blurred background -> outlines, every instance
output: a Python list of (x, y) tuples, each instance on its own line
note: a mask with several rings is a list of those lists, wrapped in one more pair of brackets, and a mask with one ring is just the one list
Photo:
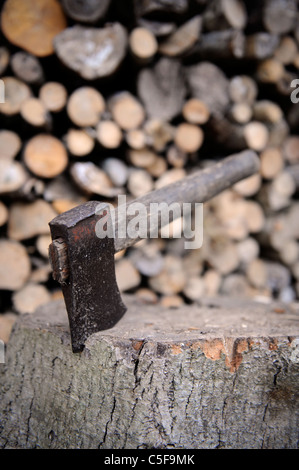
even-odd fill
[(18, 315), (34, 311), (38, 306), (62, 296), (59, 285), (52, 280), (48, 257), (50, 239), (48, 222), (58, 214), (89, 200), (107, 201), (116, 204), (118, 194), (126, 194), (129, 200), (161, 187), (244, 149), (252, 149), (260, 156), (260, 173), (242, 181), (204, 205), (204, 244), (199, 250), (185, 250), (180, 219), (170, 224), (170, 239), (164, 238), (165, 230), (158, 239), (146, 240), (116, 255), (116, 273), (121, 292), (135, 293), (141, 301), (174, 308), (186, 303), (200, 303), (202, 298), (220, 296), (240, 297), (265, 302), (275, 299), (291, 305), (299, 297), (299, 135), (299, 3), (295, 0), (174, 0), (85, 0), (7, 0), (1, 2), (0, 71), (0, 338), (7, 341), (12, 326)]

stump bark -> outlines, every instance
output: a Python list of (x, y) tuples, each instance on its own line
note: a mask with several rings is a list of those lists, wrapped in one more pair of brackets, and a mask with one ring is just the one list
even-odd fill
[(190, 448), (298, 448), (299, 362), (299, 327), (296, 307), (228, 299), (201, 300), (201, 304), (170, 309), (143, 303), (135, 297), (124, 296), (129, 311), (114, 328), (94, 334), (89, 338), (83, 353), (72, 354), (66, 312), (62, 301), (54, 301), (40, 308), (33, 314), (22, 315), (15, 326), (6, 351), (6, 363), (0, 365), (0, 420), (0, 447), (5, 448)]

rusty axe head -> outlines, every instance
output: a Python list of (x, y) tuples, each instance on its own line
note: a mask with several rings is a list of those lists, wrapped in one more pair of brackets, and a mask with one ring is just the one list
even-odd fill
[(107, 224), (111, 223), (109, 205), (101, 204), (97, 201), (90, 201), (58, 216), (50, 222), (51, 237), (53, 241), (49, 248), (49, 256), (53, 271), (53, 278), (60, 282), (62, 288), (69, 320), (73, 353), (82, 351), (86, 339), (94, 332), (110, 328), (116, 324), (125, 312), (126, 308), (122, 301), (116, 281), (114, 257), (115, 251), (113, 238), (107, 237), (99, 238), (96, 233), (96, 224), (104, 215), (107, 219)]

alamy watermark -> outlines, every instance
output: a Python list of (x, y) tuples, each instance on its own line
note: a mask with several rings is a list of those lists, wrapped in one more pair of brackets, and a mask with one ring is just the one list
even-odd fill
[[(132, 239), (157, 238), (170, 238), (170, 225), (172, 221), (176, 220), (176, 229), (171, 238), (185, 238), (184, 245), (185, 249), (197, 249), (201, 247), (203, 243), (203, 203), (185, 203), (181, 204), (176, 202), (169, 204), (162, 202), (158, 203), (154, 202), (146, 205), (138, 201), (127, 204), (126, 195), (119, 195), (117, 210), (109, 203), (99, 204), (96, 210), (96, 214), (100, 216), (95, 228), (97, 237), (102, 238)], [(117, 227), (117, 235), (115, 232), (115, 227)], [(108, 214), (108, 209), (110, 212), (110, 217)]]
[(0, 340), (0, 364), (6, 363), (5, 362), (5, 346), (3, 340)]
[(295, 88), (295, 90), (291, 93), (290, 98), (293, 104), (298, 104), (299, 102), (299, 78), (297, 79), (292, 80), (291, 85), (290, 83), (291, 88)]
[(5, 85), (3, 80), (1, 78), (0, 81), (0, 104), (6, 103), (5, 102)]

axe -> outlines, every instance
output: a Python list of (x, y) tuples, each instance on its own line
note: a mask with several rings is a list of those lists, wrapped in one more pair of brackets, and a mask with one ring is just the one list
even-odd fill
[[(168, 204), (179, 203), (182, 208), (184, 203), (192, 204), (205, 202), (239, 181), (257, 172), (259, 168), (259, 159), (256, 153), (250, 150), (246, 150), (238, 154), (233, 155), (203, 170), (198, 171), (176, 182), (157, 190), (151, 192), (127, 204), (125, 208), (120, 206), (115, 209), (114, 217), (111, 217), (110, 205), (96, 201), (89, 201), (55, 217), (50, 223), (52, 242), (49, 247), (49, 257), (53, 272), (53, 278), (60, 283), (63, 293), (70, 326), (72, 349), (74, 353), (82, 351), (88, 337), (93, 333), (113, 327), (122, 317), (126, 311), (116, 282), (114, 254), (119, 251), (132, 245), (140, 239), (140, 235), (119, 237), (119, 214), (132, 214), (129, 209), (136, 202), (143, 205), (146, 209), (146, 217), (150, 216), (151, 204), (164, 202)], [(162, 228), (164, 221), (160, 218), (156, 220), (157, 228)], [(105, 233), (98, 233), (98, 221)], [(133, 215), (125, 215), (127, 223), (132, 219)], [(145, 236), (149, 237), (153, 227), (149, 228)]]

